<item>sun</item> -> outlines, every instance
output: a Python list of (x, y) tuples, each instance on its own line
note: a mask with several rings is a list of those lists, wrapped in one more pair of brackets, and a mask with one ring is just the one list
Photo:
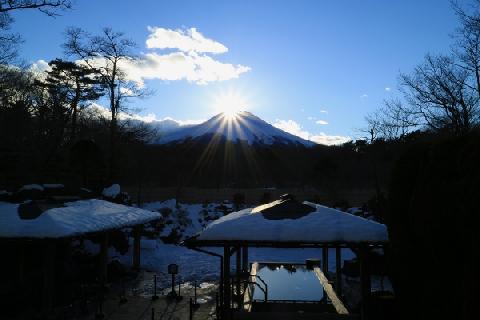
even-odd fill
[(214, 98), (214, 107), (216, 111), (222, 113), (229, 119), (234, 119), (240, 111), (245, 111), (248, 107), (248, 103), (247, 99), (238, 93), (239, 92), (229, 91), (230, 92), (223, 93), (219, 95)]

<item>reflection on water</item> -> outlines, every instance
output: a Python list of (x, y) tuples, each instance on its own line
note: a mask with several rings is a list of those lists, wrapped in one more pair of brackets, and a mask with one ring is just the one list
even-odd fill
[[(268, 284), (268, 300), (293, 300), (318, 301), (323, 298), (323, 289), (319, 281), (313, 272), (313, 271), (306, 269), (305, 265), (295, 265), (287, 264), (283, 265), (277, 264), (260, 264), (257, 274)], [(254, 292), (254, 299), (260, 300), (264, 300), (264, 294), (260, 289), (256, 288)], [(262, 285), (261, 281), (257, 280), (260, 285)]]

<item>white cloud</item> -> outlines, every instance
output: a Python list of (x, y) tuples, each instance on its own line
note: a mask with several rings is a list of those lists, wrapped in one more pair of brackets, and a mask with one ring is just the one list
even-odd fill
[[(194, 28), (186, 30), (174, 30), (157, 27), (149, 27), (150, 34), (146, 42), (147, 48), (152, 49), (174, 49), (174, 52), (159, 52), (152, 50), (139, 56), (134, 59), (122, 60), (119, 65), (129, 80), (133, 81), (140, 87), (144, 87), (144, 81), (154, 79), (166, 81), (175, 81), (184, 80), (201, 85), (238, 78), (242, 74), (251, 70), (250, 67), (239, 64), (224, 63), (217, 60), (208, 55), (208, 53), (213, 53), (217, 54), (229, 51), (224, 45), (211, 39), (206, 38)], [(101, 66), (103, 60), (97, 59), (96, 65)]]
[(326, 110), (320, 110), (320, 113), (324, 113), (326, 114), (329, 112)]
[(45, 80), (47, 76), (47, 72), (51, 71), (52, 70), (50, 66), (46, 60), (40, 59), (33, 63), (29, 66), (28, 70), (33, 73), (38, 80)]
[(277, 119), (275, 123), (272, 125), (282, 130), (302, 138), (308, 141), (310, 136), (309, 132), (303, 130), (301, 126), (296, 122), (292, 120), (285, 120)]
[(323, 120), (318, 120), (317, 119), (316, 124), (322, 125), (326, 125), (329, 123), (327, 121)]
[[(129, 80), (134, 82), (139, 87), (143, 87), (146, 80), (178, 81), (182, 80), (201, 85), (238, 78), (242, 74), (252, 70), (247, 66), (222, 62), (212, 58), (209, 54), (225, 53), (229, 50), (222, 44), (211, 39), (206, 38), (194, 28), (183, 30), (173, 30), (156, 27), (149, 27), (150, 34), (146, 42), (149, 52), (138, 54), (135, 58), (120, 60), (119, 67)], [(31, 65), (30, 69), (39, 74), (50, 68), (47, 62), (43, 60), (39, 60)], [(109, 62), (102, 58), (93, 58), (89, 63), (101, 69)], [(165, 52), (159, 52), (153, 49), (173, 49), (173, 51)], [(78, 63), (82, 63), (79, 59)]]
[(391, 88), (389, 87), (385, 87), (385, 91), (390, 92), (391, 90)]
[(180, 126), (186, 126), (199, 124), (205, 122), (205, 119), (195, 120), (181, 120), (175, 119), (170, 117), (158, 118), (155, 114), (151, 113), (148, 114), (143, 116), (138, 114), (132, 114), (122, 113), (118, 116), (122, 120), (134, 120), (141, 121), (147, 123), (153, 123), (153, 124), (157, 123), (174, 122)]
[(51, 68), (47, 61), (40, 59), (30, 65), (30, 71), (37, 73), (37, 72), (40, 73), (47, 71), (51, 71)]
[(314, 135), (307, 131), (302, 128), (300, 124), (292, 120), (285, 120), (277, 119), (273, 126), (292, 134), (300, 137), (306, 140), (310, 140), (319, 144), (330, 145), (334, 145), (341, 144), (347, 142), (351, 140), (351, 138), (346, 136), (333, 136), (327, 135), (323, 132)]
[(307, 119), (311, 121), (315, 120), (316, 118), (317, 117), (309, 116)]
[(361, 99), (365, 99), (368, 98), (368, 94), (364, 94), (360, 96)]
[[(119, 120), (130, 120), (139, 121), (147, 123), (160, 123), (173, 122), (179, 126), (185, 126), (198, 124), (203, 123), (206, 119), (192, 120), (178, 120), (170, 117), (158, 118), (155, 114), (151, 113), (145, 115), (135, 114), (131, 114), (123, 112), (120, 112), (118, 116)], [(110, 112), (108, 108), (96, 103), (91, 103), (85, 112), (91, 111), (103, 117), (108, 118), (111, 116)]]
[(228, 48), (222, 44), (214, 40), (206, 38), (199, 32), (194, 27), (186, 30), (176, 29), (178, 30), (167, 29), (159, 27), (148, 27), (149, 35), (146, 41), (147, 48), (152, 49), (177, 49), (183, 52), (190, 52), (211, 53), (218, 54), (227, 52)]
[(337, 145), (345, 143), (352, 140), (351, 139), (351, 138), (347, 136), (334, 136), (326, 135), (325, 133), (321, 133), (318, 135), (310, 136), (310, 140), (319, 144), (328, 145)]
[(176, 52), (165, 54), (159, 54), (154, 52), (145, 54), (140, 58), (133, 60), (123, 60), (120, 65), (121, 69), (126, 73), (129, 80), (136, 82), (138, 86), (143, 86), (144, 80), (153, 79), (168, 81), (186, 80), (198, 84), (206, 84), (210, 82), (223, 81), (237, 78), (243, 73), (248, 72), (251, 68), (241, 65), (235, 65), (227, 63), (223, 63), (213, 59), (209, 56), (192, 53)]

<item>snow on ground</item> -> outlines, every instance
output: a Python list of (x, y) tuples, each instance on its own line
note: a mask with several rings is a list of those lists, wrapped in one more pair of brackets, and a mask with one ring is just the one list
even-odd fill
[(114, 198), (118, 195), (120, 194), (121, 189), (119, 184), (114, 184), (110, 186), (103, 189), (102, 194), (104, 196), (110, 198)]
[(28, 184), (30, 185), (25, 185), (20, 188), (19, 191), (32, 190), (36, 190), (43, 191), (44, 189), (45, 188), (41, 185), (37, 184)]
[(164, 237), (170, 236), (174, 232), (179, 235), (177, 240), (182, 240), (195, 234), (205, 228), (208, 223), (219, 218), (224, 215), (225, 211), (232, 208), (229, 206), (213, 203), (205, 204), (187, 204), (179, 203), (177, 204), (175, 199), (171, 199), (163, 202), (153, 202), (144, 204), (142, 208), (148, 210), (157, 211), (162, 214), (162, 218), (160, 222), (164, 226), (159, 236)]
[(64, 185), (62, 184), (43, 184), (43, 187), (46, 189), (55, 189), (64, 188)]

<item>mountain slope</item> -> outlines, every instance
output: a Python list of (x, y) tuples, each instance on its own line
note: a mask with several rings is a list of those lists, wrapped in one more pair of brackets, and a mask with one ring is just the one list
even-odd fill
[(161, 144), (178, 143), (190, 139), (195, 139), (210, 138), (214, 135), (221, 135), (227, 140), (235, 142), (244, 141), (251, 145), (256, 144), (265, 144), (269, 145), (276, 144), (288, 144), (301, 145), (309, 147), (315, 145), (315, 143), (293, 135), (275, 127), (249, 112), (243, 111), (233, 116), (228, 116), (223, 113), (219, 114), (200, 124), (176, 130), (166, 134), (162, 137), (158, 139), (156, 143)]

